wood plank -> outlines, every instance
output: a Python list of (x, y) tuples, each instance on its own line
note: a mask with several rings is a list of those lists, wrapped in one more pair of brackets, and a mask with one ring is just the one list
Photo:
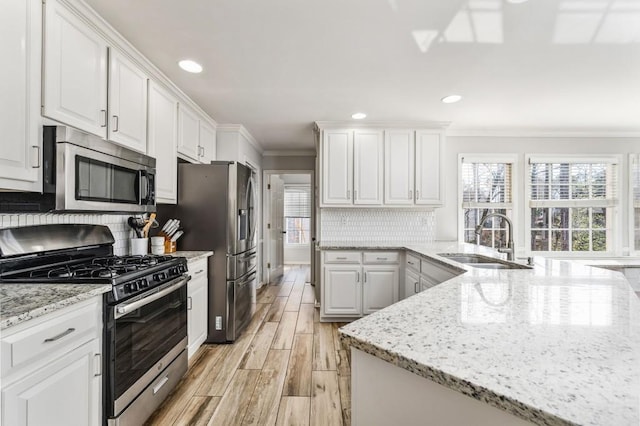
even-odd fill
[(290, 354), (290, 350), (270, 350), (265, 361), (264, 366), (261, 372), (242, 424), (245, 425), (273, 425), (276, 423), (279, 405), (284, 381)]
[(201, 396), (223, 396), (245, 352), (251, 343), (255, 335), (251, 334), (243, 334), (231, 345), (220, 345), (221, 351), (221, 355), (217, 358), (215, 363), (211, 363), (208, 367), (207, 372), (200, 385), (194, 394)]
[(345, 350), (336, 350), (336, 365), (339, 376), (350, 377), (351, 373), (349, 361), (348, 356), (348, 352)]
[(313, 336), (310, 334), (296, 334), (294, 338), (291, 354), (284, 386), (283, 395), (292, 396), (311, 396), (311, 391), (312, 354), (313, 352)]
[(278, 414), (276, 425), (279, 426), (308, 426), (310, 421), (310, 397), (282, 397)]
[(340, 395), (340, 399), (341, 403), (343, 409), (347, 408), (351, 408), (351, 376), (338, 376), (338, 383)]
[(316, 307), (314, 311), (314, 323), (318, 323), (320, 322), (320, 318), (319, 307)]
[(225, 349), (229, 347), (225, 345), (205, 345), (205, 352), (192, 365), (173, 391), (160, 407), (147, 421), (147, 425), (156, 425), (161, 426), (169, 424), (173, 424), (185, 409), (191, 397), (195, 395), (198, 389), (206, 379), (207, 373), (213, 366), (218, 364), (225, 355)]
[(329, 425), (338, 426), (343, 424), (343, 420), (339, 389), (337, 371), (312, 371), (312, 390), (310, 416), (312, 426), (316, 425), (321, 426)]
[(202, 396), (204, 397), (194, 396), (189, 401), (185, 409), (178, 420), (174, 424), (174, 426), (206, 426), (211, 418), (221, 399), (220, 397)]
[(314, 371), (327, 370), (336, 370), (335, 347), (333, 337), (333, 328), (332, 323), (315, 323), (314, 326), (313, 368)]
[(315, 296), (314, 287), (309, 284), (305, 284), (303, 291), (303, 294), (301, 303), (306, 304), (304, 303), (313, 304), (315, 303)]
[(296, 272), (296, 277), (295, 282), (298, 286), (300, 284), (304, 285), (307, 281), (307, 276), (306, 272), (304, 268), (299, 267)]
[(297, 334), (312, 334), (313, 330), (314, 305), (312, 304), (304, 304), (304, 303), (300, 305), (295, 332)]
[(280, 290), (277, 296), (280, 297), (288, 297), (290, 294), (294, 284), (293, 282), (285, 282), (280, 285)]
[(288, 302), (285, 307), (285, 311), (295, 311), (295, 312), (299, 311), (302, 298), (302, 294), (304, 289), (304, 285), (300, 284), (295, 284), (289, 296)]
[(264, 320), (266, 322), (279, 322), (281, 319), (286, 304), (289, 297), (276, 297), (274, 302), (271, 305)]
[(255, 311), (251, 320), (246, 329), (241, 334), (255, 334), (256, 332), (262, 324), (269, 310), (271, 305), (267, 304), (257, 304)]
[(260, 374), (258, 370), (237, 370), (233, 376), (228, 388), (221, 399), (215, 411), (208, 424), (211, 425), (240, 425), (248, 408), (250, 400), (248, 396), (252, 394), (254, 390)]
[(262, 368), (270, 348), (278, 326), (278, 323), (271, 322), (263, 323), (263, 324), (256, 334), (253, 340), (241, 360), (239, 368), (244, 369), (255, 369), (259, 370)]
[(280, 290), (279, 286), (269, 284), (265, 290), (257, 297), (257, 304), (269, 304), (273, 303), (275, 298), (278, 294)]
[(271, 348), (274, 349), (291, 349), (297, 322), (298, 312), (284, 312), (278, 326)]

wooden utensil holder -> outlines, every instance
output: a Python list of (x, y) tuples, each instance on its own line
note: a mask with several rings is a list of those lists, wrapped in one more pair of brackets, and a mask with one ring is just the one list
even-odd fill
[(176, 252), (177, 248), (177, 246), (176, 241), (171, 241), (170, 239), (166, 238), (165, 239), (164, 245), (165, 249), (165, 253), (172, 253)]

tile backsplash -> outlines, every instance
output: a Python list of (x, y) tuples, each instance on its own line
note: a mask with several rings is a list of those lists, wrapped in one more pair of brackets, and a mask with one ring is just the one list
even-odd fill
[(406, 210), (394, 209), (368, 209), (325, 208), (321, 210), (321, 242), (366, 242), (403, 243), (429, 243), (435, 240), (435, 212), (415, 209)]
[(22, 214), (6, 214), (0, 215), (0, 228), (4, 228), (30, 225), (53, 224), (67, 223), (76, 224), (96, 224), (105, 225), (109, 227), (114, 236), (115, 241), (114, 246), (114, 254), (119, 255), (124, 255), (129, 253), (129, 239), (134, 236), (133, 232), (127, 223), (127, 219), (132, 215), (96, 214), (55, 214), (51, 213), (37, 214), (24, 213)]

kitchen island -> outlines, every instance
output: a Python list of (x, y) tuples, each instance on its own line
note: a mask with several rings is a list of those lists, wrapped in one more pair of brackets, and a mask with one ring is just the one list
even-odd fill
[(437, 243), (429, 245), (404, 247), (410, 251), (468, 271), (439, 285), (342, 327), (341, 340), (352, 349), (352, 417), (354, 425), (397, 424), (460, 424), (461, 419), (472, 419), (471, 424), (535, 424), (640, 425), (640, 302), (622, 274), (569, 262), (537, 258), (533, 270), (501, 270), (477, 269), (437, 256), (445, 252), (497, 254), (490, 249), (457, 243)]

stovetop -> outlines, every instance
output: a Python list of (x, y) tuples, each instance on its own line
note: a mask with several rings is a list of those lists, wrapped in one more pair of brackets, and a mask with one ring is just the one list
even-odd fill
[(4, 271), (0, 276), (0, 283), (50, 283), (54, 284), (71, 283), (111, 284), (113, 288), (111, 301), (120, 301), (145, 292), (174, 279), (187, 272), (186, 258), (157, 255), (137, 256), (125, 256), (107, 255), (102, 256), (68, 260), (35, 266), (27, 264), (23, 269), (18, 267), (10, 271)]

